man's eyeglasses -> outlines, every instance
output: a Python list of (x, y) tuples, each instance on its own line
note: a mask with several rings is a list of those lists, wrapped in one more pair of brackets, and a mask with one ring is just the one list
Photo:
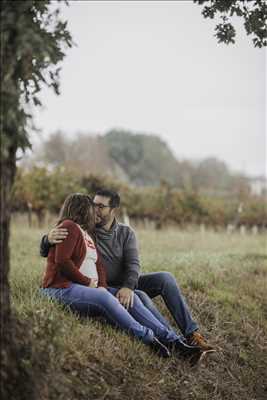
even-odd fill
[(101, 210), (108, 207), (110, 208), (110, 206), (109, 205), (105, 205), (101, 203), (93, 203), (93, 205), (95, 208), (99, 208)]

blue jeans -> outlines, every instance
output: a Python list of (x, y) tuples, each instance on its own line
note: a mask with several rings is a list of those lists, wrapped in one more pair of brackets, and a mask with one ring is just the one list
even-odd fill
[(49, 288), (41, 289), (41, 292), (45, 295), (56, 300), (82, 315), (92, 316), (103, 316), (109, 322), (125, 331), (129, 332), (142, 341), (147, 344), (152, 342), (155, 336), (166, 343), (175, 341), (179, 338), (175, 332), (164, 325), (147, 309), (137, 295), (134, 296), (134, 305), (128, 311), (123, 307), (115, 296), (118, 289), (109, 287), (107, 290), (87, 287), (73, 282), (69, 288)]
[(152, 273), (142, 274), (139, 278), (136, 292), (145, 305), (157, 319), (169, 329), (171, 329), (169, 324), (162, 315), (161, 315), (151, 299), (159, 295), (161, 295), (167, 307), (177, 324), (183, 335), (186, 336), (190, 334), (198, 329), (198, 325), (193, 319), (188, 306), (173, 275), (168, 272), (158, 272)]

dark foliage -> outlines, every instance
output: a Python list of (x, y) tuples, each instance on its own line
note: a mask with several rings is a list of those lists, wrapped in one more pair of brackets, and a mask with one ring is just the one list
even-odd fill
[(193, 1), (199, 5), (204, 6), (202, 10), (202, 15), (206, 18), (214, 19), (215, 18), (219, 18), (220, 22), (215, 26), (215, 35), (219, 43), (223, 42), (226, 44), (235, 43), (236, 31), (233, 22), (233, 18), (234, 16), (242, 18), (247, 35), (251, 35), (254, 46), (260, 48), (267, 45), (267, 5), (266, 0), (195, 0)]

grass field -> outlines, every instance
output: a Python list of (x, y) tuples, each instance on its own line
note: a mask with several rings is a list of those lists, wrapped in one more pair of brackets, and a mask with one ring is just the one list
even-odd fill
[[(141, 343), (123, 333), (103, 324), (99, 320), (81, 319), (39, 295), (38, 289), (46, 260), (39, 257), (39, 242), (44, 231), (13, 223), (11, 239), (11, 282), (13, 305), (19, 316), (25, 323), (25, 334), (30, 338), (33, 348), (24, 354), (20, 361), (26, 369), (38, 371), (39, 388), (38, 399), (77, 400), (97, 399), (185, 400), (193, 399), (230, 400), (258, 400), (267, 399), (267, 237), (263, 235), (242, 235), (206, 232), (205, 235), (195, 231), (138, 231), (143, 272), (164, 270), (172, 272), (177, 279), (204, 334), (220, 351), (212, 355), (196, 368), (191, 368), (187, 363), (175, 358), (168, 360), (160, 359)], [(157, 304), (165, 315), (169, 316), (163, 303), (157, 298)]]

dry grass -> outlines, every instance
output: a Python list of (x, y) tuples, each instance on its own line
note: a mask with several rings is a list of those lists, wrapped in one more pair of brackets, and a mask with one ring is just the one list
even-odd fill
[[(81, 319), (40, 296), (38, 288), (45, 261), (39, 257), (38, 250), (42, 232), (36, 228), (30, 230), (20, 225), (13, 225), (11, 245), (12, 256), (11, 281), (14, 307), (27, 328), (25, 335), (29, 335), (33, 343), (33, 351), (25, 354), (21, 361), (28, 370), (37, 369), (42, 371), (39, 387), (39, 399), (76, 400), (89, 399), (132, 400), (137, 399), (200, 400), (256, 400), (265, 399), (267, 395), (267, 265), (266, 236), (242, 236), (208, 232), (204, 235), (195, 231), (182, 232), (173, 230), (160, 231), (138, 231), (143, 271), (167, 270), (175, 275), (203, 332), (220, 350), (194, 369), (178, 359), (161, 360), (141, 343), (97, 320)], [(157, 300), (159, 307), (167, 315), (166, 309), (161, 301)]]

